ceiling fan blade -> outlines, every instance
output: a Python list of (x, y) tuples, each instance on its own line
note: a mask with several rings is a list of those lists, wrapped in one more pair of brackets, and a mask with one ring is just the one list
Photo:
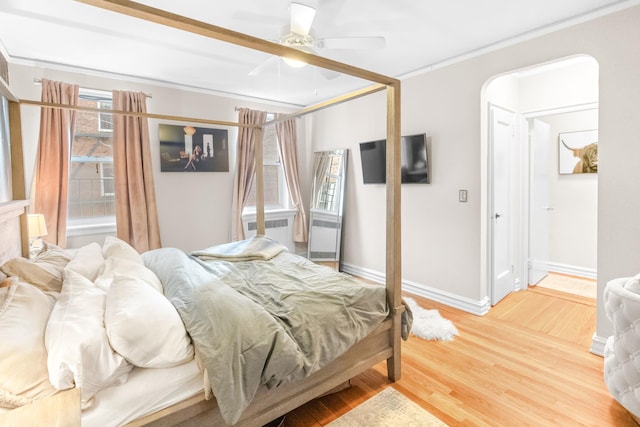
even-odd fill
[(372, 50), (377, 49), (382, 49), (386, 46), (386, 41), (384, 37), (377, 37), (349, 37), (325, 38), (318, 41), (318, 47), (332, 49), (368, 49)]
[(341, 74), (339, 72), (327, 69), (320, 69), (320, 72), (324, 78), (328, 80), (332, 80), (340, 76)]
[(252, 70), (247, 74), (250, 76), (257, 76), (261, 74), (269, 65), (278, 59), (278, 57), (272, 55), (267, 59)]
[(316, 12), (316, 10), (309, 6), (294, 2), (290, 4), (290, 31), (293, 33), (305, 36), (309, 34)]

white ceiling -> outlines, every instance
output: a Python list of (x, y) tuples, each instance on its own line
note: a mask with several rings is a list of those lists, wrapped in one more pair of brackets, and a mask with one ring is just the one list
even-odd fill
[[(369, 84), (346, 75), (326, 77), (322, 71), (311, 66), (294, 69), (275, 58), (267, 62), (269, 55), (121, 15), (70, 0), (0, 0), (0, 42), (10, 62), (112, 74), (130, 80), (141, 79), (196, 89), (248, 96), (300, 105), (313, 104)], [(383, 36), (386, 40), (385, 48), (369, 50), (316, 49), (317, 54), (393, 77), (397, 77), (507, 42), (536, 34), (636, 4), (638, 0), (456, 0), (296, 0), (317, 9), (312, 28), (313, 38)], [(276, 42), (289, 26), (289, 0), (236, 0), (232, 1), (174, 0), (143, 0), (144, 4)], [(249, 76), (250, 71), (265, 63), (258, 76)]]

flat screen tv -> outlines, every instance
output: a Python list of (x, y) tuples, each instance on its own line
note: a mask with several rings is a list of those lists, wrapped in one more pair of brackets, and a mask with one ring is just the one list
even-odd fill
[[(426, 134), (415, 134), (417, 135), (401, 136), (401, 183), (413, 183), (428, 184), (430, 181), (429, 170), (429, 164), (427, 154)], [(360, 149), (363, 178), (364, 184), (384, 184), (386, 181), (386, 140), (378, 140), (360, 143)]]

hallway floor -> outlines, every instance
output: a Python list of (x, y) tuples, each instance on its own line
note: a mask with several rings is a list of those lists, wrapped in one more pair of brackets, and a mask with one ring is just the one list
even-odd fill
[(582, 296), (584, 297), (596, 299), (597, 295), (597, 287), (596, 280), (592, 279), (556, 273), (549, 273), (546, 277), (539, 282), (537, 286)]

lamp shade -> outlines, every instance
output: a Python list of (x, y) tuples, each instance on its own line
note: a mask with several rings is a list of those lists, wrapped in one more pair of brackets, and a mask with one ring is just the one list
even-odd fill
[(30, 239), (35, 239), (39, 238), (48, 234), (46, 226), (45, 219), (43, 214), (28, 214), (28, 231)]

